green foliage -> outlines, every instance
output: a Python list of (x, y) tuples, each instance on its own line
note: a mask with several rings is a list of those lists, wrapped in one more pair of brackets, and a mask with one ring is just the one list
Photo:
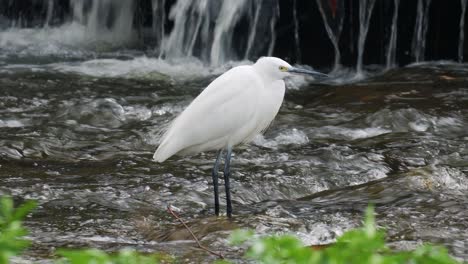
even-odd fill
[[(344, 263), (351, 264), (355, 263), (364, 264), (452, 264), (459, 263), (449, 256), (446, 248), (429, 245), (422, 246), (413, 251), (403, 252), (393, 252), (385, 244), (385, 232), (376, 228), (373, 210), (370, 206), (366, 212), (366, 217), (363, 227), (349, 231), (339, 238), (335, 244), (322, 250), (314, 250), (305, 246), (295, 237), (287, 235), (256, 238), (251, 230), (238, 230), (232, 233), (230, 241), (234, 244), (250, 243), (250, 246), (246, 253), (246, 257), (261, 263), (276, 264), (282, 263), (301, 264), (339, 264)], [(29, 246), (29, 242), (23, 238), (28, 232), (22, 225), (22, 219), (36, 206), (34, 202), (29, 201), (15, 209), (11, 198), (0, 198), (0, 264), (7, 264), (12, 256), (16, 256)], [(174, 259), (170, 256), (161, 254), (153, 254), (145, 255), (129, 249), (121, 250), (113, 255), (97, 249), (74, 249), (72, 250), (59, 250), (58, 254), (63, 257), (55, 262), (59, 264), (138, 264), (173, 263)], [(229, 263), (224, 260), (217, 263)]]
[(22, 219), (37, 205), (32, 201), (28, 201), (15, 210), (12, 199), (8, 197), (0, 197), (0, 264), (4, 264), (8, 263), (10, 258), (19, 254), (29, 246), (29, 242), (23, 238), (27, 234), (27, 230), (22, 225)]
[[(13, 201), (10, 197), (0, 197), (0, 264), (8, 264), (11, 257), (18, 255), (31, 244), (23, 238), (28, 232), (22, 225), (22, 221), (30, 211), (36, 207), (36, 203), (32, 201), (28, 201), (15, 209)], [(122, 250), (114, 254), (109, 254), (103, 251), (96, 249), (75, 249), (71, 250), (59, 250), (58, 254), (64, 257), (55, 262), (59, 264), (144, 264), (167, 263), (173, 263), (173, 259), (170, 255), (156, 254), (144, 255), (133, 250), (127, 249)]]
[(363, 227), (346, 232), (343, 236), (339, 237), (336, 243), (322, 250), (314, 250), (303, 245), (300, 240), (292, 236), (273, 236), (261, 238), (254, 238), (252, 232), (244, 231), (237, 231), (232, 234), (231, 241), (235, 244), (249, 242), (250, 246), (246, 253), (246, 257), (257, 261), (261, 263), (276, 264), (290, 263), (299, 264), (339, 264), (343, 263), (354, 264), (401, 264), (405, 263), (418, 264), (454, 264), (459, 262), (449, 256), (445, 248), (428, 245), (422, 246), (413, 251), (405, 252), (392, 252), (385, 244), (385, 232), (376, 228), (373, 208), (369, 207), (366, 212), (365, 221)]
[(133, 250), (127, 249), (122, 250), (115, 254), (109, 254), (100, 250), (94, 249), (86, 249), (82, 250), (59, 250), (59, 255), (65, 257), (58, 262), (60, 264), (86, 264), (90, 263), (95, 264), (153, 264), (162, 262), (165, 263), (173, 263), (173, 258), (165, 255), (158, 255), (154, 254), (150, 255), (144, 255)]

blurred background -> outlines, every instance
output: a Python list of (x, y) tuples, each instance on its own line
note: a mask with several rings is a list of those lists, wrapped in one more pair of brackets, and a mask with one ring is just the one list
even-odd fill
[(110, 1), (100, 0), (0, 0), (0, 27), (3, 31), (1, 42), (2, 51), (33, 52), (64, 54), (63, 48), (82, 50), (91, 46), (100, 50), (133, 49), (146, 52), (167, 59), (186, 57), (195, 57), (208, 64), (215, 65), (246, 59), (254, 60), (261, 56), (272, 55), (284, 58), (294, 63), (303, 63), (314, 67), (327, 68), (336, 67), (337, 63), (350, 67), (356, 66), (361, 59), (364, 65), (399, 66), (426, 60), (444, 60), (463, 61), (465, 51), (464, 28), (466, 1), (420, 0), (405, 1), (393, 0), (382, 1), (294, 0), (289, 1), (267, 0), (214, 1), (136, 0)]

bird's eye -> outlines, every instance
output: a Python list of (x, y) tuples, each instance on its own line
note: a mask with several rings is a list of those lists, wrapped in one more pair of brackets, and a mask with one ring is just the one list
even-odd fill
[(287, 67), (283, 66), (279, 66), (279, 70), (283, 72), (286, 72), (288, 70)]

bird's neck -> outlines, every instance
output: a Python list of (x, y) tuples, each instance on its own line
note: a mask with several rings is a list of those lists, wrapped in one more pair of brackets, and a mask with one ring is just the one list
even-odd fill
[(268, 68), (262, 67), (262, 65), (258, 65), (257, 63), (253, 65), (253, 68), (257, 71), (258, 75), (263, 81), (265, 86), (267, 86), (267, 87), (272, 83), (281, 79), (276, 78), (269, 70)]

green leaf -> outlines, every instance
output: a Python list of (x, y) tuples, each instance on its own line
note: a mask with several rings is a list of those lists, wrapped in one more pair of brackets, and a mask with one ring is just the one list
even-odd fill
[(88, 249), (84, 250), (59, 250), (57, 253), (62, 256), (65, 257), (68, 262), (68, 263), (75, 264), (110, 264), (112, 263), (110, 258), (107, 254), (100, 250), (96, 249)]
[[(270, 236), (257, 239), (251, 239), (247, 241), (251, 244), (246, 253), (246, 257), (254, 260), (260, 263), (274, 264), (279, 263), (338, 264), (344, 263), (351, 264), (433, 264), (454, 264), (458, 262), (448, 255), (447, 250), (442, 247), (436, 247), (428, 245), (421, 247), (413, 251), (403, 252), (393, 252), (385, 245), (385, 234), (384, 230), (379, 230), (376, 226), (373, 207), (369, 206), (366, 211), (363, 227), (350, 230), (339, 237), (334, 245), (319, 251), (315, 251), (303, 245), (298, 238), (289, 235), (279, 236)], [(239, 237), (238, 241), (242, 241), (252, 235), (245, 235), (239, 231), (233, 237)]]
[(159, 254), (147, 254), (149, 255), (142, 254), (130, 249), (124, 249), (114, 254), (110, 254), (100, 250), (96, 249), (68, 249), (64, 250), (59, 250), (58, 254), (64, 258), (55, 263), (66, 264), (154, 264), (162, 262), (167, 263), (172, 263), (173, 259), (171, 256)]
[(23, 220), (35, 207), (36, 209), (37, 204), (35, 201), (29, 200), (28, 200), (17, 208), (14, 212), (12, 216), (12, 220)]
[(27, 230), (22, 225), (22, 219), (35, 207), (35, 203), (31, 202), (27, 202), (15, 210), (13, 201), (11, 197), (0, 197), (0, 264), (4, 264), (9, 263), (10, 258), (19, 254), (31, 244), (31, 243), (23, 238), (27, 235)]

